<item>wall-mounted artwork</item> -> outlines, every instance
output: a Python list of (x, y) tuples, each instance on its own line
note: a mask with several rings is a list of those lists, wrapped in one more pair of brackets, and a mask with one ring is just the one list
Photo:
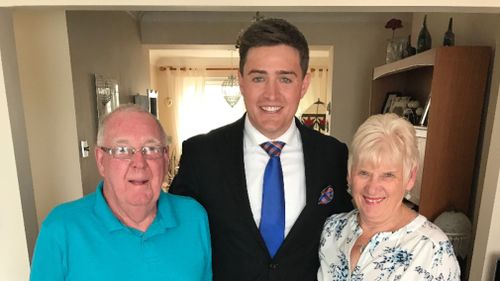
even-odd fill
[(96, 90), (97, 106), (98, 122), (107, 114), (114, 110), (115, 108), (119, 106), (119, 97), (118, 84), (116, 80), (108, 78), (102, 75), (95, 74), (95, 82)]

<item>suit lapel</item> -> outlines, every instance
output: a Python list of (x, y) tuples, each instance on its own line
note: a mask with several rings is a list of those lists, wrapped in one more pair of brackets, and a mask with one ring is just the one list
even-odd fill
[(318, 176), (317, 170), (318, 171), (322, 168), (317, 153), (318, 150), (312, 140), (311, 132), (305, 129), (305, 128), (296, 118), (296, 124), (299, 130), (301, 136), (304, 161), (306, 184), (306, 207), (311, 204), (315, 205), (319, 195), (319, 192), (316, 187), (320, 184), (317, 182)]
[(227, 172), (225, 175), (225, 179), (229, 188), (233, 198), (238, 201), (243, 211), (246, 208), (250, 209), (246, 185), (246, 180), (245, 176), (243, 152), (243, 137), (244, 117), (231, 125), (225, 133), (224, 140), (221, 144), (221, 155), (225, 155), (224, 168)]
[(306, 205), (295, 222), (287, 236), (282, 247), (286, 247), (287, 244), (294, 240), (294, 238), (304, 227), (308, 219), (311, 219), (311, 212), (316, 204), (320, 192), (317, 188), (321, 186), (318, 180), (318, 172), (321, 167), (319, 159), (322, 155), (318, 155), (317, 148), (315, 148), (315, 144), (312, 139), (312, 135), (310, 131), (296, 119), (296, 125), (299, 130), (301, 138), (304, 160), (305, 175), (306, 183)]
[(225, 147), (222, 155), (227, 155), (225, 166), (228, 172), (225, 177), (229, 190), (228, 192), (235, 201), (239, 207), (240, 217), (244, 223), (248, 225), (248, 228), (252, 233), (256, 240), (267, 253), (267, 249), (256, 224), (251, 209), (248, 194), (244, 165), (244, 150), (243, 145), (245, 114), (241, 119), (232, 124), (229, 129), (225, 133), (225, 141), (222, 145)]

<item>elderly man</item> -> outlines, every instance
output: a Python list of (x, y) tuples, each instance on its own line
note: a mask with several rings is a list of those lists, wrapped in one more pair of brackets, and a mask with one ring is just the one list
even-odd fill
[(191, 280), (195, 281), (212, 280), (211, 263), (211, 246), (206, 212), (195, 200), (162, 192), (161, 187), (168, 161), (165, 133), (156, 118), (139, 107), (129, 105), (120, 107), (104, 118), (99, 129), (95, 155), (98, 169), (104, 180), (97, 187), (96, 192), (88, 195), (81, 199), (58, 206), (50, 213), (42, 225), (35, 250), (30, 281), (49, 280), (53, 281), (72, 280), (92, 281), (101, 280)]

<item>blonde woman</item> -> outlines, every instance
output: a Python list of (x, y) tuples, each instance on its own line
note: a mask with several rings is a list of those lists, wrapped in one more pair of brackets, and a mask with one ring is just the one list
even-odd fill
[(348, 181), (352, 189), (352, 195), (357, 208), (349, 213), (335, 214), (328, 218), (324, 226), (319, 248), (320, 267), (317, 280), (406, 280), (460, 280), (460, 270), (451, 243), (440, 229), (425, 218), (403, 204), (403, 196), (412, 189), (415, 182), (418, 166), (418, 152), (414, 127), (410, 123), (394, 114), (372, 115), (359, 128), (354, 137), (348, 163)]

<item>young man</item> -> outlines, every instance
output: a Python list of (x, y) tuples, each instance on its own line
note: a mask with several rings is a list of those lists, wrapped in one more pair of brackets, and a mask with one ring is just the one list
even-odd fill
[(266, 19), (252, 24), (240, 37), (240, 64), (239, 81), (247, 112), (240, 120), (206, 134), (194, 137), (184, 142), (179, 171), (172, 184), (170, 192), (192, 196), (204, 206), (208, 213), (212, 237), (214, 281), (254, 281), (258, 280), (315, 281), (319, 265), (318, 252), (320, 235), (324, 221), (331, 214), (351, 210), (350, 196), (346, 192), (347, 147), (332, 137), (325, 136), (307, 128), (294, 118), (299, 102), (306, 92), (310, 78), (307, 72), (309, 58), (307, 41), (296, 27), (281, 19)]
[(30, 281), (47, 280), (55, 281), (72, 280), (92, 281), (105, 280), (165, 280), (208, 281), (212, 280), (210, 239), (206, 211), (193, 199), (161, 192), (161, 187), (168, 162), (165, 133), (157, 120), (149, 113), (136, 106), (122, 106), (104, 118), (99, 130), (95, 152), (98, 169), (104, 180), (98, 186), (96, 192), (88, 195), (81, 199), (58, 206), (51, 212), (43, 223), (36, 245), (32, 266)]

